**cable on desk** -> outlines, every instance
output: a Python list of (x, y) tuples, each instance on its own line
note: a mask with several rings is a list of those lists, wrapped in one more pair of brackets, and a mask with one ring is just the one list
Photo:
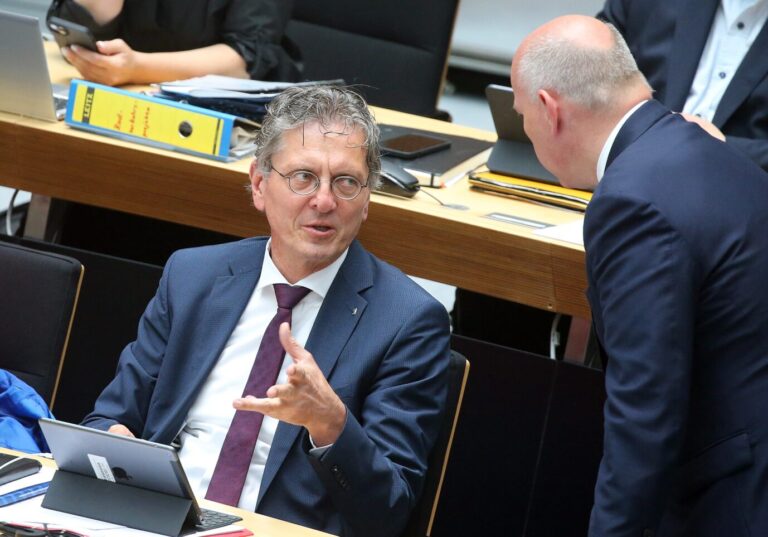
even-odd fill
[(469, 207), (459, 204), (447, 203), (443, 202), (437, 197), (423, 188), (420, 188), (418, 191), (425, 194), (437, 201), (442, 207), (454, 209), (459, 210), (468, 210)]

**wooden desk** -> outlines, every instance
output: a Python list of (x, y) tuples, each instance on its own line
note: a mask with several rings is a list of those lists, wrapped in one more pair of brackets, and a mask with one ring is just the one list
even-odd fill
[[(253, 532), (254, 536), (261, 537), (329, 537), (330, 534), (312, 529), (288, 522), (263, 515), (202, 499), (199, 503), (201, 506), (236, 514), (244, 519), (236, 524), (247, 528)], [(34, 457), (42, 462), (43, 466), (56, 467), (55, 461), (41, 457)], [(0, 448), (0, 452), (18, 455), (16, 451)]]
[[(373, 194), (369, 217), (359, 236), (367, 249), (410, 274), (552, 311), (584, 317), (590, 316), (584, 292), (586, 285), (583, 248), (538, 237), (529, 228), (488, 219), (486, 214), (498, 212), (553, 224), (564, 223), (578, 218), (577, 213), (471, 191), (465, 179), (452, 187), (433, 192), (443, 201), (468, 205), (466, 212), (442, 207), (422, 192), (409, 201)], [(240, 236), (267, 234), (267, 221), (252, 206), (244, 187), (248, 181), (249, 159), (227, 164), (128, 143), (68, 128), (61, 122), (56, 124), (0, 113), (0, 184), (51, 197), (84, 203)], [(382, 109), (374, 109), (377, 121), (491, 140), (496, 137), (492, 133)], [(55, 81), (67, 80), (74, 72), (53, 47), (49, 48), (49, 65)]]

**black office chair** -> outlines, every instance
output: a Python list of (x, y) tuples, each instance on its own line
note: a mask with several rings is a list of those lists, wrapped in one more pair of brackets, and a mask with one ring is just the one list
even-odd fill
[(437, 116), (436, 106), (445, 76), (449, 48), (459, 0), (412, 0), (408, 1), (370, 0), (363, 2), (351, 0), (296, 0), (291, 21), (287, 28), (287, 36), (299, 46), (303, 58), (304, 78), (310, 80), (344, 79), (348, 84), (356, 85), (370, 104), (425, 116)]
[(436, 443), (430, 456), (422, 495), (411, 516), (402, 537), (430, 537), (437, 510), (441, 490), (450, 454), (453, 439), (457, 424), (470, 367), (469, 361), (461, 354), (455, 351), (451, 351), (448, 378), (448, 388), (446, 410)]
[(54, 404), (58, 381), (66, 350), (84, 271), (80, 262), (69, 257), (36, 250), (0, 241), (0, 367), (12, 373), (34, 388), (51, 408)]

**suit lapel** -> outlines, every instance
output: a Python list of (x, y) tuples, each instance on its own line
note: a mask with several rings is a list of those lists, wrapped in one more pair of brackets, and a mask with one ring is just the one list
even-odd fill
[(682, 110), (688, 95), (719, 4), (719, 0), (681, 0), (675, 27), (675, 32), (671, 49), (667, 75), (667, 85), (666, 94), (658, 97), (671, 109), (677, 111)]
[[(306, 349), (311, 352), (324, 375), (327, 379), (333, 370), (344, 347), (354, 331), (367, 305), (367, 301), (360, 296), (360, 292), (373, 285), (373, 272), (368, 259), (368, 255), (355, 240), (350, 246), (348, 254), (326, 296), (307, 340)], [(280, 422), (270, 449), (259, 492), (259, 503), (269, 487), (303, 427)]]
[(768, 74), (768, 24), (766, 22), (736, 71), (733, 79), (728, 86), (719, 104), (712, 122), (719, 128), (723, 126), (735, 111), (744, 101), (761, 80)]
[(619, 131), (609, 153), (606, 165), (607, 169), (616, 157), (627, 147), (635, 141), (653, 125), (663, 117), (671, 113), (663, 104), (651, 99), (638, 108), (626, 121)]
[(230, 261), (228, 269), (225, 274), (216, 279), (206, 300), (200, 304), (200, 321), (191, 335), (192, 341), (190, 347), (194, 352), (189, 361), (190, 370), (194, 371), (188, 384), (187, 397), (182, 406), (185, 416), (211, 371), (241, 316), (251, 296), (260, 276), (266, 241), (255, 244), (251, 242), (237, 244), (238, 249)]

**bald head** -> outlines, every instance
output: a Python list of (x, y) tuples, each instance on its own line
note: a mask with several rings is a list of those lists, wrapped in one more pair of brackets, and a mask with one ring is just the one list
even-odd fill
[(592, 17), (577, 15), (567, 15), (553, 20), (541, 26), (525, 38), (516, 52), (512, 66), (512, 82), (517, 92), (523, 91), (532, 96), (542, 89), (553, 91), (562, 97), (592, 109), (616, 106), (623, 108), (627, 99), (637, 101), (650, 98), (650, 89), (623, 39), (613, 26), (608, 25)]
[(515, 54), (512, 66), (511, 82), (515, 93), (515, 109), (523, 115), (525, 129), (542, 164), (566, 186), (591, 189), (597, 182), (596, 164), (601, 150), (610, 132), (624, 114), (637, 104), (651, 97), (651, 91), (623, 39), (615, 28), (591, 17), (571, 15), (557, 18), (535, 30), (523, 41)]

